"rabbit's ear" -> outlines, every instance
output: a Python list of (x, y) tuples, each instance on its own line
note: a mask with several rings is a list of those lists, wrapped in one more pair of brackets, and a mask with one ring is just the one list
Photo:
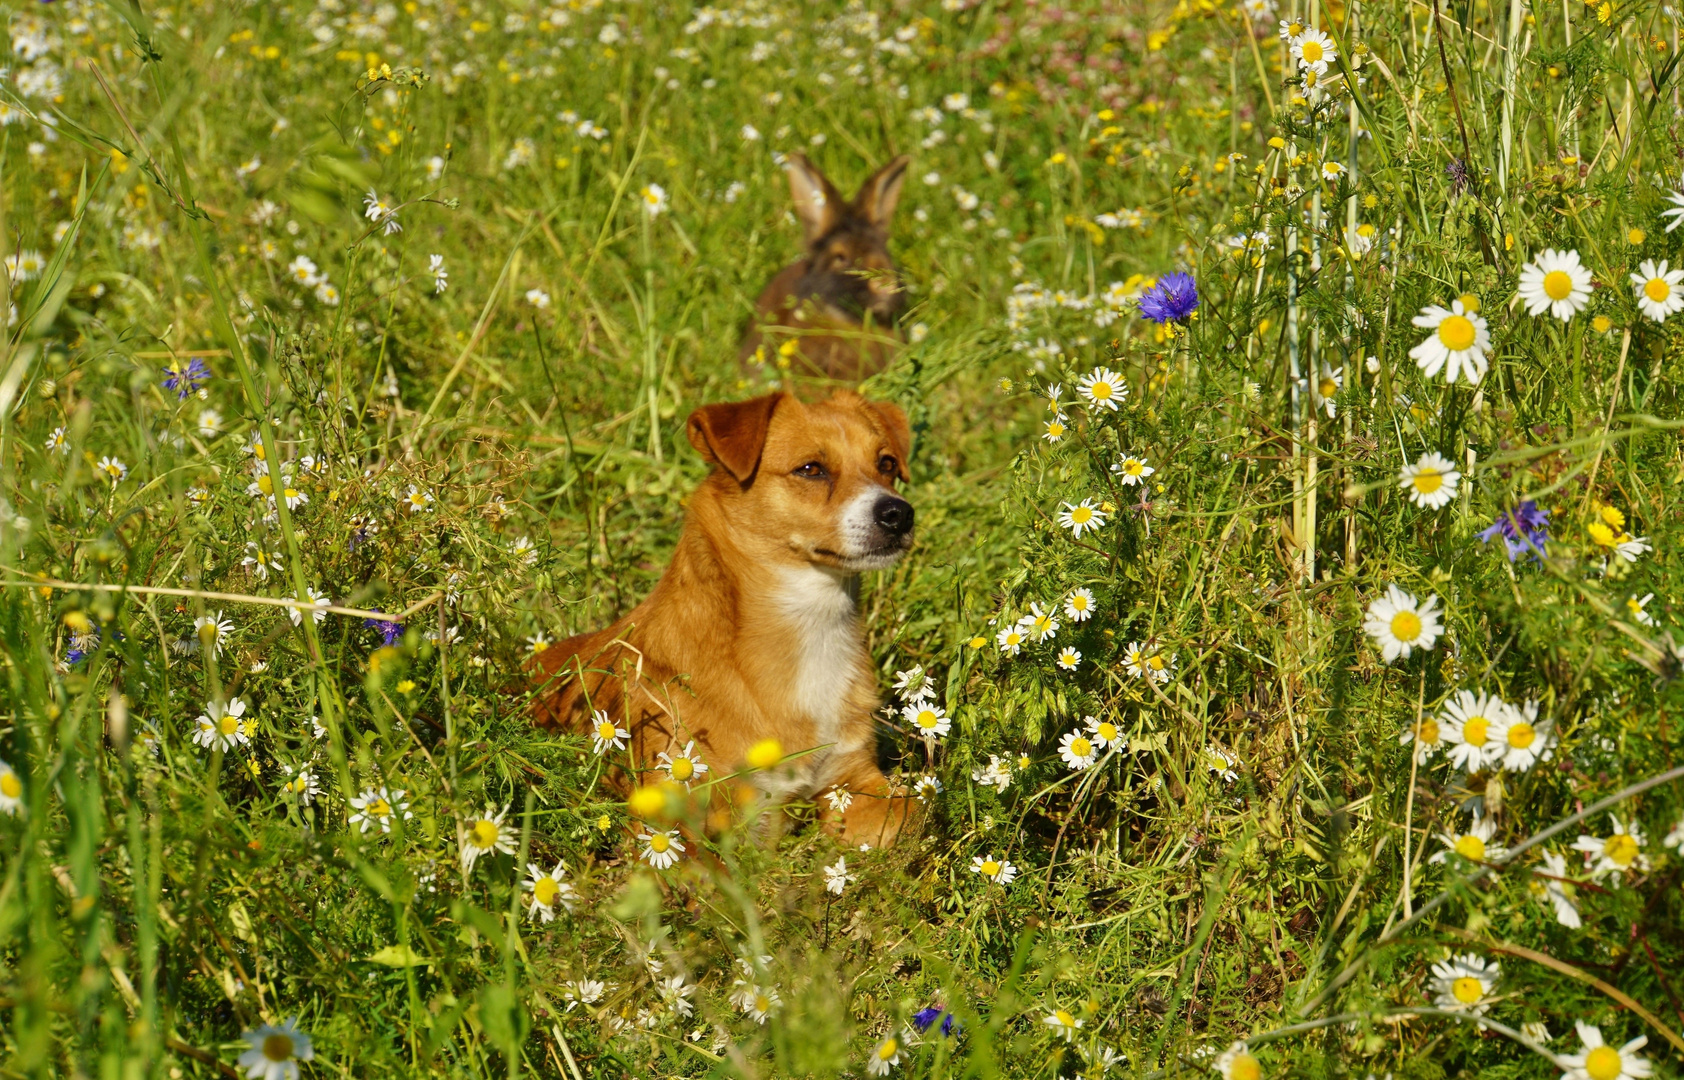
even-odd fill
[(911, 158), (907, 155), (900, 155), (884, 166), (863, 184), (854, 201), (856, 212), (878, 229), (887, 230), (896, 209)]
[(804, 227), (806, 242), (811, 243), (826, 235), (840, 222), (845, 202), (827, 177), (800, 152), (789, 155), (785, 166), (795, 210)]

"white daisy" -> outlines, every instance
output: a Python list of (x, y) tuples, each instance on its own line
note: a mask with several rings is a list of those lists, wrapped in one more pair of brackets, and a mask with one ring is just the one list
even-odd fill
[(1436, 608), (1438, 597), (1430, 596), (1424, 604), (1419, 604), (1414, 596), (1391, 584), (1384, 595), (1374, 600), (1367, 609), (1364, 628), (1380, 647), (1385, 661), (1389, 663), (1400, 658), (1407, 659), (1415, 649), (1431, 650), (1443, 631)]
[(1058, 443), (1067, 435), (1067, 422), (1061, 415), (1045, 422), (1044, 427), (1043, 438), (1050, 443)]
[(1116, 411), (1122, 401), (1128, 397), (1129, 391), (1121, 376), (1105, 367), (1100, 366), (1078, 380), (1078, 392), (1087, 402), (1090, 409)]
[(1100, 747), (1091, 737), (1081, 731), (1070, 731), (1062, 736), (1059, 747), (1059, 755), (1072, 770), (1082, 770), (1091, 765), (1097, 758)]
[(196, 730), (193, 741), (202, 747), (225, 752), (239, 745), (249, 744), (249, 736), (240, 720), (246, 709), (246, 703), (237, 697), (224, 704), (214, 700), (206, 706), (206, 711), (196, 719)]
[(1576, 250), (1558, 251), (1546, 248), (1533, 262), (1527, 264), (1520, 273), (1518, 292), (1530, 315), (1537, 316), (1547, 311), (1559, 320), (1568, 321), (1586, 306), (1590, 297), (1592, 275), (1588, 268), (1584, 267)]
[(1452, 385), (1464, 376), (1471, 386), (1480, 382), (1488, 368), (1487, 354), (1491, 347), (1488, 325), (1483, 317), (1467, 308), (1462, 300), (1457, 299), (1448, 310), (1435, 304), (1424, 308), (1412, 321), (1414, 326), (1434, 331), (1430, 336), (1410, 350), (1409, 354), (1428, 378), (1435, 378), (1443, 369), (1446, 382)]
[(1440, 509), (1456, 496), (1461, 475), (1452, 462), (1436, 452), (1424, 453), (1413, 465), (1405, 465), (1399, 473), (1399, 485), (1412, 503), (1423, 508)]
[(1079, 667), (1082, 657), (1080, 651), (1070, 646), (1065, 646), (1058, 654), (1055, 662), (1059, 668), (1068, 671), (1074, 671)]
[(458, 824), (458, 839), (463, 872), (468, 874), (480, 856), (500, 851), (509, 854), (514, 854), (517, 835), (503, 824), (508, 810), (507, 805), (500, 811), (488, 803), (484, 815), (461, 820)]
[(364, 790), (361, 794), (350, 799), (349, 803), (355, 812), (348, 816), (348, 825), (360, 825), (360, 832), (366, 833), (377, 826), (382, 833), (390, 833), (394, 821), (399, 819), (410, 820), (415, 816), (404, 799), (406, 791), (402, 789), (391, 791), (382, 786)]
[(996, 638), (999, 649), (1007, 655), (1012, 656), (1018, 655), (1027, 638), (1024, 632), (1018, 626), (1012, 625), (1003, 629), (997, 634)]
[(224, 645), (235, 628), (232, 621), (224, 618), (222, 610), (218, 610), (214, 615), (201, 616), (194, 619), (193, 624), (196, 639), (200, 648), (212, 649), (217, 655), (221, 654)]
[(885, 1076), (902, 1061), (902, 1041), (892, 1034), (879, 1042), (873, 1050), (867, 1062), (867, 1070), (870, 1075)]
[(1172, 676), (1175, 660), (1173, 655), (1166, 658), (1158, 649), (1141, 642), (1132, 642), (1125, 648), (1124, 665), (1129, 675), (1136, 678), (1149, 678), (1156, 683), (1163, 684), (1168, 682)]
[(1461, 833), (1439, 833), (1438, 837), (1446, 846), (1445, 850), (1439, 851), (1428, 860), (1433, 863), (1444, 863), (1452, 853), (1472, 862), (1502, 862), (1506, 855), (1506, 850), (1502, 845), (1491, 842), (1495, 831), (1494, 819), (1476, 814), (1469, 828)]
[(1567, 877), (1566, 859), (1559, 853), (1544, 852), (1542, 866), (1533, 868), (1534, 875), (1543, 875), (1533, 883), (1533, 889), (1545, 896), (1552, 906), (1559, 924), (1576, 930), (1582, 926), (1582, 920), (1572, 894), (1572, 885), (1557, 879)]
[(1291, 54), (1301, 70), (1315, 71), (1318, 75), (1325, 74), (1331, 61), (1337, 57), (1337, 49), (1333, 40), (1319, 29), (1307, 28), (1291, 41)]
[(1101, 747), (1113, 746), (1120, 750), (1126, 745), (1126, 740), (1115, 723), (1089, 716), (1083, 721), (1090, 738)]
[(679, 838), (676, 831), (664, 831), (646, 830), (640, 839), (644, 845), (640, 857), (657, 869), (666, 869), (676, 864), (686, 849)]
[(1495, 737), (1506, 728), (1509, 707), (1496, 696), (1463, 690), (1444, 703), (1439, 720), (1448, 758), (1452, 764), (1471, 773), (1499, 760), (1505, 751), (1505, 744)]
[(1563, 1080), (1621, 1080), (1625, 1078), (1643, 1078), (1653, 1075), (1653, 1065), (1635, 1052), (1647, 1044), (1647, 1035), (1641, 1035), (1617, 1048), (1606, 1044), (1598, 1027), (1575, 1020), (1575, 1027), (1584, 1048), (1583, 1054), (1561, 1055), (1558, 1064), (1564, 1069)]
[(1645, 871), (1649, 870), (1649, 859), (1641, 852), (1645, 842), (1643, 832), (1635, 820), (1623, 825), (1617, 816), (1610, 815), (1611, 835), (1605, 839), (1582, 834), (1574, 843), (1574, 849), (1585, 853), (1587, 867), (1594, 878), (1599, 879), (1612, 875), (1618, 877), (1623, 876), (1627, 870)]
[[(695, 740), (690, 740), (681, 748), (677, 748), (675, 742), (667, 750), (658, 754), (658, 761), (670, 780), (688, 785), (693, 781), (698, 780), (709, 771), (709, 766), (694, 753)], [(613, 739), (608, 740), (612, 743), (629, 736), (616, 728)]]
[(52, 453), (68, 453), (69, 449), (67, 431), (65, 427), (61, 426), (55, 428), (44, 443), (46, 451)]
[(1626, 534), (1619, 538), (1614, 548), (1616, 556), (1628, 564), (1634, 564), (1638, 557), (1653, 550), (1646, 537), (1636, 537)]
[(1060, 526), (1071, 530), (1074, 537), (1079, 539), (1085, 532), (1095, 531), (1105, 524), (1106, 516), (1104, 511), (1093, 503), (1091, 498), (1084, 498), (1080, 504), (1074, 505), (1067, 502), (1063, 504), (1064, 509), (1058, 513), (1057, 520)]
[(1003, 858), (996, 858), (991, 854), (984, 856), (974, 856), (971, 868), (972, 872), (979, 874), (990, 881), (1003, 886), (1010, 884), (1017, 874), (1017, 868)]
[(738, 1006), (755, 1022), (763, 1025), (782, 1004), (781, 998), (775, 987), (753, 986), (739, 995)]
[(578, 900), (578, 895), (568, 879), (568, 863), (556, 863), (556, 868), (548, 872), (536, 863), (527, 863), (527, 880), (520, 882), (520, 887), (532, 894), (532, 905), (527, 910), (527, 916), (546, 923), (555, 918), (557, 908), (565, 908), (571, 913), (574, 900)]
[(281, 785), (279, 790), (283, 798), (308, 807), (321, 792), (318, 779), (308, 765), (300, 765), (287, 768), (287, 778)]
[(1642, 314), (1658, 323), (1684, 308), (1684, 268), (1669, 270), (1667, 260), (1662, 260), (1659, 264), (1647, 259), (1640, 266), (1638, 272), (1630, 275), (1639, 309)]
[(408, 508), (411, 513), (422, 513), (430, 511), (436, 499), (431, 492), (423, 489), (416, 485), (410, 485), (405, 496), (399, 502)]
[(1482, 1015), (1491, 1007), (1488, 999), (1495, 987), (1500, 973), (1500, 965), (1472, 954), (1463, 954), (1432, 965), (1433, 989), (1437, 996), (1434, 1003), (1439, 1008)]
[(593, 752), (600, 755), (610, 748), (622, 750), (626, 748), (625, 740), (630, 738), (629, 730), (619, 727), (611, 720), (605, 711), (597, 710), (592, 713), (593, 727), (592, 732), (594, 737)]
[(902, 718), (913, 730), (916, 735), (925, 738), (945, 738), (949, 733), (951, 726), (950, 719), (939, 705), (927, 702), (919, 702), (906, 706), (902, 712)]
[(1418, 761), (1424, 762), (1443, 746), (1441, 725), (1436, 718), (1423, 717), (1414, 725), (1399, 735), (1399, 745), (1415, 744), (1415, 753)]
[(1538, 702), (1531, 700), (1519, 705), (1508, 704), (1504, 710), (1500, 723), (1491, 730), (1490, 739), (1502, 768), (1507, 771), (1523, 772), (1531, 768), (1538, 760), (1550, 758), (1552, 724), (1547, 719), (1541, 723), (1537, 720)]
[[(1662, 842), (1665, 847), (1678, 850), (1684, 854), (1684, 815), (1681, 815), (1678, 823), (1674, 825)], [(0, 793), (3, 793), (4, 785), (0, 782)]]
[(0, 813), (16, 816), (23, 807), (23, 785), (18, 775), (9, 763), (0, 759)]
[(1684, 191), (1671, 191), (1666, 197), (1666, 201), (1671, 204), (1669, 208), (1662, 210), (1660, 216), (1664, 219), (1671, 218), (1665, 230), (1668, 234), (1675, 230), (1684, 220)]
[(1033, 641), (1040, 643), (1052, 638), (1060, 628), (1060, 624), (1055, 617), (1055, 611), (1043, 611), (1037, 602), (1031, 602), (1029, 613), (1020, 618), (1017, 625), (1026, 632)]
[(853, 796), (846, 786), (838, 786), (825, 793), (826, 802), (833, 810), (839, 813), (846, 812), (853, 800)]
[(1063, 608), (1065, 615), (1073, 622), (1081, 623), (1088, 620), (1092, 616), (1094, 604), (1094, 597), (1090, 590), (1079, 587), (1073, 589), (1065, 601)]
[(1144, 456), (1130, 454), (1111, 466), (1110, 471), (1118, 475), (1120, 482), (1127, 486), (1134, 486), (1142, 484), (1146, 478), (1155, 473), (1155, 469), (1149, 466)]
[(651, 218), (656, 217), (666, 209), (668, 202), (668, 194), (660, 184), (652, 183), (641, 188), (640, 196), (646, 214)]
[(1640, 599), (1633, 594), (1626, 601), (1627, 612), (1633, 620), (1644, 626), (1654, 627), (1658, 624), (1653, 615), (1646, 611), (1646, 606), (1654, 597), (1654, 593), (1650, 592)]
[(313, 1045), (309, 1035), (297, 1027), (297, 1017), (289, 1017), (279, 1025), (264, 1024), (241, 1035), (250, 1045), (238, 1058), (238, 1064), (249, 1080), (297, 1080), (300, 1074), (298, 1062), (313, 1060)]
[(1059, 1007), (1043, 1018), (1043, 1023), (1052, 1028), (1055, 1034), (1063, 1037), (1066, 1042), (1071, 1042), (1077, 1030), (1085, 1026), (1084, 1020), (1073, 1016), (1070, 1012)]
[(1324, 363), (1321, 369), (1321, 374), (1316, 387), (1316, 398), (1325, 409), (1326, 416), (1330, 419), (1335, 419), (1337, 415), (1336, 399), (1343, 387), (1343, 367), (1336, 369)]
[(1261, 1064), (1244, 1041), (1236, 1041), (1228, 1049), (1218, 1056), (1212, 1066), (1214, 1070), (1220, 1073), (1224, 1080), (1261, 1080), (1262, 1074)]
[(96, 471), (103, 475), (114, 485), (125, 479), (128, 472), (128, 466), (119, 459), (112, 456), (102, 456), (96, 464)]

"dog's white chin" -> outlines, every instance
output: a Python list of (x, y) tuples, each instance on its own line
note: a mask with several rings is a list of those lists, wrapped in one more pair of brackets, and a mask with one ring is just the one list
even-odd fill
[(855, 573), (887, 569), (893, 566), (905, 553), (905, 549), (897, 549), (859, 556), (845, 556), (837, 560), (838, 567), (847, 573)]

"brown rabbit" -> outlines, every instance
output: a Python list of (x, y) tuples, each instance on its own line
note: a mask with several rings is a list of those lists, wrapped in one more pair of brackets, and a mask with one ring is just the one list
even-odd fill
[(823, 379), (854, 383), (883, 370), (902, 342), (896, 323), (906, 304), (896, 264), (888, 251), (889, 228), (911, 158), (898, 155), (864, 183), (851, 202), (845, 200), (825, 175), (799, 152), (789, 156), (786, 166), (795, 211), (804, 226), (807, 255), (778, 272), (756, 301), (756, 317), (743, 336), (738, 360), (752, 369), (771, 364), (789, 380)]

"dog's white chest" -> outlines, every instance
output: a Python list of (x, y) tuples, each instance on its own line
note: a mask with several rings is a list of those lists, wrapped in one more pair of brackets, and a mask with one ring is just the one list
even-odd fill
[(844, 705), (859, 674), (861, 651), (854, 605), (840, 577), (813, 567), (784, 573), (774, 601), (790, 636), (789, 644), (793, 670), (789, 692), (794, 707), (814, 723), (819, 744), (835, 743), (839, 737)]

